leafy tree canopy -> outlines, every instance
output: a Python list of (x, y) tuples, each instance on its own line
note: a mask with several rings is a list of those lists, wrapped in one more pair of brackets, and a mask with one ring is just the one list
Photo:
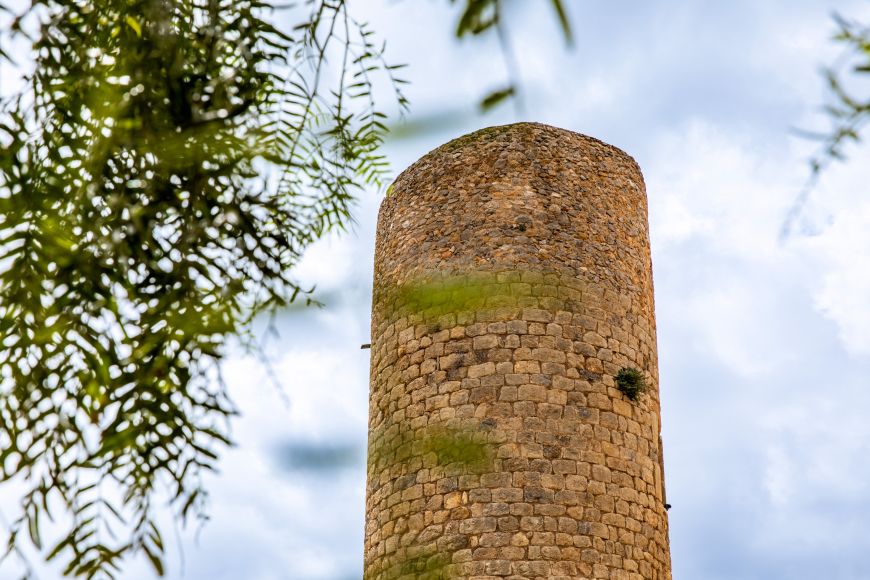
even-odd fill
[[(13, 21), (11, 35), (31, 35), (36, 64), (23, 92), (3, 103), (0, 115), (0, 338), (0, 481), (19, 480), (27, 489), (10, 531), (9, 550), (16, 551), (23, 533), (50, 558), (65, 558), (67, 574), (89, 577), (114, 576), (126, 554), (142, 551), (161, 573), (163, 543), (154, 515), (155, 492), (168, 493), (181, 519), (203, 515), (202, 471), (214, 468), (218, 449), (229, 442), (226, 425), (235, 410), (222, 385), (217, 364), (229, 336), (245, 336), (250, 320), (260, 312), (290, 303), (305, 293), (289, 274), (306, 247), (327, 231), (347, 225), (355, 191), (382, 180), (387, 165), (379, 151), (387, 126), (371, 95), (378, 81), (392, 86), (399, 111), (407, 106), (395, 65), (389, 65), (368, 26), (350, 16), (344, 2), (308, 1), (296, 27), (287, 33), (270, 24), (272, 6), (256, 0), (40, 0)], [(61, 538), (44, 543), (40, 529), (46, 518), (63, 511), (71, 525)]]

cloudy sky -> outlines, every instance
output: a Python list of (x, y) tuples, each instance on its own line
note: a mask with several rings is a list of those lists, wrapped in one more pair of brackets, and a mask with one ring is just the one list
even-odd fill
[[(548, 1), (508, 1), (508, 21), (521, 73), (525, 111), (508, 106), (480, 116), (474, 103), (506, 80), (496, 39), (456, 42), (452, 37), (457, 11), (444, 0), (357, 0), (351, 9), (388, 40), (388, 55), (409, 65), (412, 131), (402, 131), (386, 148), (396, 173), (428, 151), (451, 138), (485, 126), (531, 119), (595, 136), (633, 154), (645, 174), (649, 198), (661, 376), (663, 427), (674, 577), (678, 580), (870, 579), (870, 249), (870, 166), (867, 146), (850, 149), (851, 162), (827, 170), (786, 238), (781, 226), (808, 176), (806, 161), (817, 145), (796, 136), (794, 129), (824, 129), (824, 84), (818, 68), (838, 57), (831, 11), (870, 22), (870, 2), (818, 0), (566, 1), (576, 37), (575, 47), (566, 51)], [(374, 226), (381, 193), (372, 190), (360, 198), (353, 232), (325, 240), (309, 250), (298, 276), (318, 284), (326, 309), (282, 314), (268, 354), (281, 385), (270, 382), (261, 362), (235, 355), (226, 364), (226, 375), (244, 416), (233, 425), (237, 447), (224, 454), (221, 474), (211, 480), (212, 520), (197, 534), (184, 530), (170, 546), (169, 577), (222, 580), (337, 580), (361, 578), (368, 374), (369, 322)], [(147, 566), (134, 562), (125, 578), (151, 578)]]

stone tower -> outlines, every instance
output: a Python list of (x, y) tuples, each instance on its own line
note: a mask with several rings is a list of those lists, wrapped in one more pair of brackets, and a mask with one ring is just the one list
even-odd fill
[[(372, 331), (369, 451), (365, 541), (365, 579), (405, 578), (597, 578), (636, 580), (669, 580), (671, 576), (662, 458), (655, 322), (645, 186), (638, 165), (625, 152), (587, 136), (539, 124), (524, 123), (481, 130), (447, 143), (421, 158), (398, 177), (380, 209), (375, 258)], [(647, 391), (632, 399), (615, 376), (626, 371), (644, 376)]]

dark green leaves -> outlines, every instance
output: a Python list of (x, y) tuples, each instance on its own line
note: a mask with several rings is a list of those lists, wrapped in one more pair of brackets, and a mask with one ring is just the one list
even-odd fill
[(551, 0), (553, 8), (556, 13), (566, 41), (569, 45), (573, 43), (573, 35), (568, 17), (563, 5), (562, 0)]
[[(510, 81), (509, 86), (492, 92), (483, 98), (480, 104), (481, 111), (486, 112), (512, 98), (520, 111), (522, 109), (518, 89), (520, 85), (518, 67), (504, 22), (504, 4), (502, 0), (465, 0), (463, 9), (460, 14), (456, 30), (457, 39), (467, 36), (476, 36), (491, 30), (496, 31)], [(570, 21), (561, 0), (551, 0), (551, 5), (557, 17), (567, 44), (574, 43)], [(457, 0), (451, 0), (452, 4)]]
[(457, 38), (461, 38), (468, 34), (477, 35), (493, 27), (497, 22), (499, 16), (500, 0), (466, 0), (466, 4), (460, 16), (456, 31)]
[(485, 112), (495, 107), (502, 102), (515, 94), (515, 86), (510, 86), (505, 88), (494, 91), (485, 97), (480, 104), (481, 111)]
[(636, 368), (626, 367), (621, 369), (614, 378), (618, 389), (631, 401), (637, 401), (642, 393), (647, 390), (647, 384), (642, 372)]
[[(367, 24), (353, 21), (343, 2), (307, 1), (308, 17), (289, 35), (264, 18), (268, 6), (255, 0), (42, 0), (18, 21), (33, 39), (36, 67), (21, 98), (3, 102), (0, 111), (0, 378), (0, 483), (15, 480), (26, 489), (7, 541), (11, 552), (26, 538), (53, 558), (63, 558), (69, 576), (119, 577), (123, 558), (140, 552), (162, 575), (164, 546), (155, 522), (155, 505), (168, 499), (180, 519), (203, 518), (207, 497), (201, 475), (215, 468), (220, 450), (229, 443), (228, 422), (236, 412), (221, 380), (219, 363), (230, 338), (248, 342), (249, 321), (259, 313), (285, 305), (306, 294), (289, 274), (307, 246), (326, 232), (347, 225), (355, 193), (367, 184), (380, 184), (387, 164), (379, 152), (385, 131), (384, 115), (371, 97), (378, 81), (394, 87), (400, 110), (406, 107), (397, 67), (389, 65)], [(49, 514), (68, 529), (60, 537), (48, 538), (39, 525)]]

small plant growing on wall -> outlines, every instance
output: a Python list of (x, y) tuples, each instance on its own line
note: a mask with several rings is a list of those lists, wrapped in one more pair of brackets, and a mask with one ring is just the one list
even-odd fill
[(647, 387), (645, 379), (641, 371), (635, 368), (624, 367), (616, 374), (615, 379), (618, 389), (628, 398), (633, 401), (637, 401), (640, 395), (645, 391)]

